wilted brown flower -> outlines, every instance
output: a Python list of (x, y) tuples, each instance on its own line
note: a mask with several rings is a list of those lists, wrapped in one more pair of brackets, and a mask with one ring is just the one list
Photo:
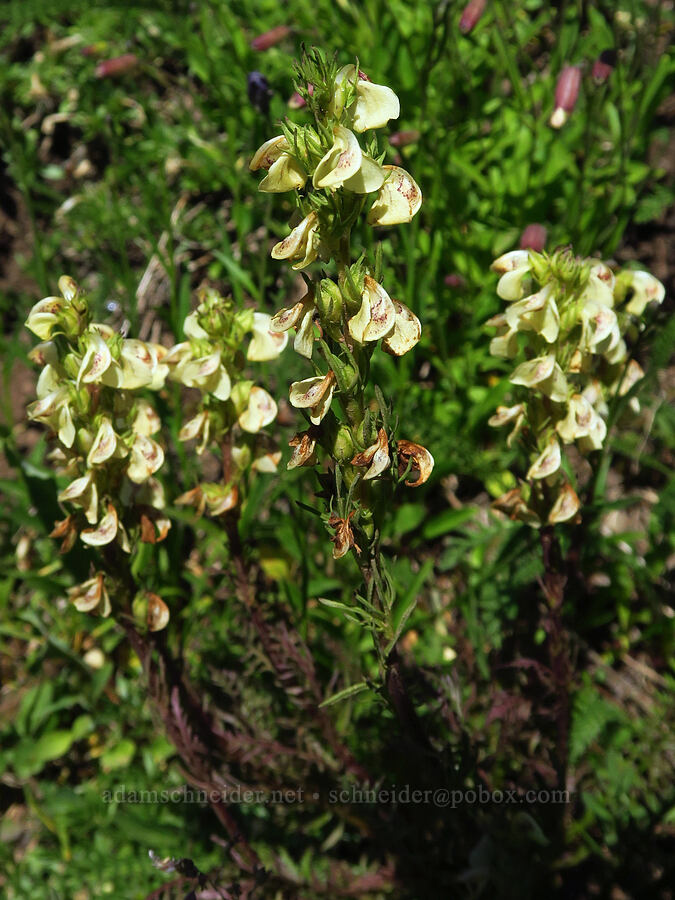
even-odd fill
[(315, 450), (316, 444), (316, 440), (308, 431), (303, 433), (296, 435), (289, 441), (289, 446), (294, 447), (294, 451), (287, 465), (287, 469), (292, 469), (297, 467), (313, 465), (316, 461)]
[(399, 476), (402, 477), (411, 461), (414, 470), (418, 472), (418, 478), (414, 481), (406, 481), (406, 486), (411, 487), (418, 487), (427, 481), (433, 469), (434, 464), (434, 460), (430, 452), (422, 446), (406, 440), (398, 440), (397, 444)]
[(341, 518), (334, 514), (329, 519), (328, 524), (335, 529), (335, 534), (331, 539), (334, 544), (333, 554), (333, 558), (337, 559), (341, 558), (347, 554), (351, 548), (354, 548), (358, 554), (362, 553), (360, 547), (356, 544), (350, 522), (354, 513), (353, 509), (348, 515), (346, 519)]

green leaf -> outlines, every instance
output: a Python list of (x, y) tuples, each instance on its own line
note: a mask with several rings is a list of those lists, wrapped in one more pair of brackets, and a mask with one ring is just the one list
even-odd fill
[(136, 747), (135, 743), (129, 739), (123, 739), (114, 746), (103, 753), (100, 759), (101, 766), (106, 773), (115, 769), (126, 767), (131, 761), (135, 753)]
[(357, 695), (369, 689), (368, 682), (362, 681), (338, 692), (322, 702), (319, 706), (319, 708), (325, 708), (346, 699)]
[(465, 522), (469, 520), (474, 516), (476, 512), (475, 508), (466, 507), (461, 509), (449, 509), (429, 520), (422, 530), (423, 537), (427, 539), (433, 539), (443, 535), (457, 528)]
[(69, 749), (74, 739), (71, 731), (63, 730), (55, 730), (41, 736), (33, 745), (30, 755), (36, 763), (44, 763), (62, 757)]

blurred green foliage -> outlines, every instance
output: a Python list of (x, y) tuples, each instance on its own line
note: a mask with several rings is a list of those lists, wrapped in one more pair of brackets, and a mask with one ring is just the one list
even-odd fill
[[(157, 2), (150, 8), (115, 4), (17, 2), (0, 11), (0, 120), (2, 208), (7, 224), (0, 290), (4, 459), (0, 521), (0, 636), (2, 643), (0, 710), (0, 891), (8, 897), (142, 897), (167, 880), (146, 861), (149, 847), (163, 856), (193, 856), (203, 872), (224, 864), (225, 853), (209, 839), (218, 822), (200, 806), (102, 803), (105, 790), (160, 789), (185, 783), (171, 746), (148, 705), (137, 659), (112, 621), (93, 620), (68, 607), (64, 590), (88, 571), (83, 549), (60, 558), (48, 535), (58, 511), (43, 437), (24, 423), (22, 406), (33, 397), (22, 324), (29, 308), (67, 272), (89, 289), (99, 318), (175, 338), (203, 280), (273, 313), (293, 290), (290, 275), (267, 260), (270, 238), (283, 234), (289, 208), (258, 193), (247, 160), (290, 110), (291, 61), (304, 41), (337, 52), (343, 64), (356, 56), (373, 80), (392, 86), (402, 101), (397, 130), (418, 132), (411, 144), (389, 151), (389, 163), (399, 156), (424, 190), (425, 204), (412, 225), (383, 235), (389, 291), (410, 306), (425, 324), (422, 343), (404, 359), (379, 362), (375, 374), (412, 440), (421, 439), (437, 460), (432, 484), (401, 500), (384, 538), (403, 616), (417, 599), (402, 644), (435, 698), (423, 708), (425, 720), (444, 723), (436, 738), (456, 787), (487, 780), (493, 787), (546, 785), (556, 742), (550, 695), (536, 673), (546, 660), (539, 607), (540, 554), (534, 531), (493, 517), (488, 501), (510, 487), (515, 457), (485, 425), (507, 390), (500, 362), (489, 356), (483, 322), (498, 310), (489, 263), (535, 221), (548, 228), (548, 249), (569, 243), (584, 256), (633, 252), (640, 225), (663, 221), (673, 201), (673, 171), (660, 168), (672, 123), (659, 109), (673, 84), (672, 11), (664, 3), (491, 3), (470, 35), (459, 33), (460, 3), (354, 2)], [(442, 858), (406, 831), (385, 850), (401, 857), (402, 895), (421, 898), (426, 883), (462, 896), (539, 897), (544, 887), (581, 897), (617, 886), (631, 896), (663, 896), (673, 869), (673, 612), (668, 580), (674, 549), (672, 369), (673, 321), (664, 305), (640, 339), (642, 419), (615, 431), (588, 490), (584, 522), (563, 532), (573, 568), (566, 612), (576, 658), (568, 780), (575, 795), (562, 820), (544, 805), (512, 818), (465, 808), (427, 826), (448, 841)], [(172, 609), (171, 639), (205, 694), (231, 697), (228, 714), (280, 740), (293, 730), (294, 705), (275, 681), (228, 584), (228, 542), (218, 526), (176, 510), (169, 539), (138, 562)], [(360, 629), (318, 598), (348, 604), (360, 581), (356, 565), (331, 560), (321, 525), (297, 500), (313, 505), (311, 477), (302, 470), (253, 484), (239, 528), (270, 578), (263, 608), (283, 611), (310, 647), (324, 696), (376, 676), (376, 660)], [(269, 859), (279, 853), (298, 891), (275, 896), (316, 896), (306, 886), (330, 849), (367, 871), (369, 844), (332, 807), (316, 817), (264, 808), (246, 810), (244, 819)], [(388, 785), (403, 771), (390, 712), (366, 690), (329, 710), (344, 741)], [(561, 131), (549, 127), (558, 73), (570, 63), (584, 68), (579, 102)], [(166, 482), (183, 490), (194, 484), (195, 463), (174, 439)], [(273, 94), (267, 115), (247, 99), (247, 74), (256, 69), (268, 79)], [(288, 353), (268, 378), (279, 397), (303, 367)], [(265, 53), (250, 48), (251, 38), (281, 24), (292, 32)], [(591, 78), (592, 63), (606, 50), (617, 51), (617, 65), (601, 85)], [(135, 54), (132, 69), (98, 78), (97, 65), (123, 54)], [(180, 404), (166, 401), (174, 438)]]

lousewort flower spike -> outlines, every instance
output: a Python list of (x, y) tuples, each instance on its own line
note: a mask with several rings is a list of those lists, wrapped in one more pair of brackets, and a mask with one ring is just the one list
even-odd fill
[[(92, 322), (88, 302), (73, 280), (64, 276), (58, 281), (62, 297), (49, 297), (37, 303), (30, 312), (25, 325), (43, 341), (29, 355), (42, 369), (37, 386), (37, 400), (28, 406), (28, 418), (44, 423), (53, 434), (55, 446), (50, 455), (68, 481), (57, 497), (67, 515), (53, 527), (52, 536), (62, 541), (62, 553), (70, 550), (78, 539), (107, 559), (116, 553), (129, 554), (140, 544), (164, 541), (170, 528), (162, 485), (156, 477), (164, 462), (164, 450), (156, 436), (160, 429), (160, 419), (150, 401), (136, 393), (140, 389), (156, 391), (162, 388), (169, 371), (165, 347), (125, 337), (104, 324)], [(110, 599), (115, 578), (100, 570), (93, 577), (69, 590), (70, 599), (78, 609), (108, 616), (114, 608)], [(156, 620), (162, 628), (168, 620), (168, 609), (160, 598), (156, 599), (163, 612)]]
[[(377, 632), (376, 644), (387, 666), (385, 648), (395, 630), (390, 618), (394, 591), (379, 549), (379, 533), (393, 490), (420, 486), (430, 477), (434, 458), (423, 446), (397, 438), (394, 418), (379, 389), (371, 383), (370, 360), (378, 348), (395, 357), (404, 355), (420, 341), (422, 326), (414, 311), (390, 292), (378, 266), (363, 255), (353, 261), (350, 252), (350, 234), (359, 221), (377, 229), (410, 222), (422, 206), (422, 192), (411, 175), (401, 167), (385, 163), (374, 132), (399, 118), (400, 101), (389, 87), (373, 82), (357, 63), (340, 67), (314, 49), (297, 65), (297, 93), (315, 120), (309, 125), (282, 124), (282, 133), (266, 141), (254, 154), (249, 168), (267, 171), (258, 188), (262, 191), (292, 191), (297, 210), (285, 236), (272, 247), (271, 256), (302, 271), (307, 290), (304, 297), (273, 315), (270, 328), (283, 334), (293, 333), (294, 351), (311, 362), (312, 372), (290, 386), (290, 404), (304, 416), (307, 424), (293, 437), (287, 469), (307, 468), (326, 461), (329, 470), (319, 476), (329, 504), (322, 517), (328, 529), (335, 559), (354, 555), (360, 564), (370, 599), (364, 618)], [(379, 600), (380, 618), (371, 619), (374, 600)]]
[[(649, 303), (663, 302), (664, 287), (647, 272), (628, 270), (615, 274), (607, 264), (595, 259), (579, 259), (566, 249), (550, 255), (521, 249), (504, 254), (491, 265), (500, 276), (496, 292), (508, 305), (505, 311), (485, 323), (498, 329), (490, 345), (491, 354), (517, 362), (509, 378), (513, 388), (514, 405), (499, 407), (488, 423), (495, 427), (510, 426), (508, 445), (518, 441), (529, 453), (529, 465), (521, 485), (497, 500), (496, 507), (533, 526), (575, 520), (582, 505), (566, 473), (572, 468), (564, 465), (565, 449), (573, 444), (583, 455), (601, 449), (606, 438), (610, 401), (614, 395), (624, 396), (644, 374), (635, 360), (629, 360), (624, 336), (630, 328), (641, 327), (640, 319)], [(637, 399), (633, 396), (630, 406), (637, 409)], [(527, 357), (518, 363), (522, 349)]]

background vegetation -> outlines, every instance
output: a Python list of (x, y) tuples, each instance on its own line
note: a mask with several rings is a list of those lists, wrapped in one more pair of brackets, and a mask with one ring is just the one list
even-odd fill
[[(0, 11), (0, 274), (3, 442), (0, 523), (0, 891), (9, 898), (184, 897), (196, 880), (152, 869), (147, 853), (190, 858), (221, 887), (196, 888), (202, 896), (319, 897), (538, 897), (544, 889), (560, 896), (671, 897), (675, 857), (673, 608), (670, 588), (674, 558), (673, 403), (674, 176), (672, 2), (490, 3), (468, 35), (458, 28), (463, 4), (367, 0), (157, 2), (147, 7), (73, 1), (66, 4), (16, 3)], [(385, 536), (406, 628), (399, 648), (434, 754), (402, 732), (381, 695), (369, 690), (318, 712), (317, 704), (342, 688), (376, 675), (376, 656), (359, 626), (319, 599), (349, 604), (361, 577), (353, 561), (332, 561), (324, 527), (311, 512), (317, 485), (304, 469), (256, 481), (240, 518), (239, 538), (262, 570), (252, 607), (234, 590), (232, 547), (220, 526), (175, 508), (170, 538), (139, 562), (171, 608), (171, 624), (153, 659), (180, 661), (174, 684), (160, 662), (146, 675), (118, 622), (87, 617), (66, 604), (65, 589), (87, 575), (88, 559), (82, 547), (62, 557), (48, 535), (58, 511), (43, 430), (26, 425), (24, 410), (35, 389), (23, 323), (29, 308), (67, 272), (89, 290), (99, 318), (153, 341), (177, 338), (198, 286), (207, 283), (274, 313), (298, 287), (267, 253), (289, 217), (282, 198), (259, 195), (247, 161), (278, 120), (290, 114), (291, 63), (303, 42), (322, 46), (397, 91), (403, 111), (390, 149), (422, 187), (426, 201), (412, 225), (384, 234), (389, 291), (409, 305), (425, 324), (421, 343), (405, 359), (379, 362), (376, 375), (410, 437), (431, 448), (437, 467), (425, 488), (403, 495)], [(500, 310), (488, 264), (535, 221), (547, 227), (547, 249), (570, 243), (579, 254), (634, 261), (664, 281), (669, 299), (653, 314), (635, 352), (645, 371), (638, 419), (616, 406), (609, 443), (585, 488), (583, 523), (562, 530), (569, 579), (563, 619), (573, 653), (568, 753), (560, 763), (556, 722), (560, 706), (548, 668), (537, 533), (490, 511), (490, 501), (512, 485), (519, 459), (485, 423), (507, 392), (502, 363), (489, 356), (484, 321)], [(241, 882), (222, 821), (207, 804), (103, 802), (104, 791), (176, 788), (202, 783), (314, 790), (320, 800), (301, 804), (238, 804), (232, 812), (267, 873)], [(572, 796), (568, 804), (430, 806), (327, 803), (329, 788), (351, 783), (535, 791), (561, 787), (561, 773)], [(557, 76), (567, 63), (583, 66), (583, 89), (568, 122), (559, 132), (549, 127)], [(195, 462), (179, 445), (175, 420), (165, 477), (175, 494), (195, 484)], [(290, 352), (268, 374), (277, 397), (306, 372)], [(269, 110), (249, 101), (247, 76), (257, 70), (269, 81)], [(190, 683), (194, 704), (170, 715), (165, 689)], [(272, 47), (256, 51), (250, 41), (277, 25), (290, 29)], [(296, 432), (297, 415), (280, 402), (281, 444)], [(614, 51), (612, 74), (599, 84), (592, 63), (605, 51)], [(189, 715), (207, 710), (212, 731), (205, 735)], [(114, 72), (107, 61), (132, 53)]]

